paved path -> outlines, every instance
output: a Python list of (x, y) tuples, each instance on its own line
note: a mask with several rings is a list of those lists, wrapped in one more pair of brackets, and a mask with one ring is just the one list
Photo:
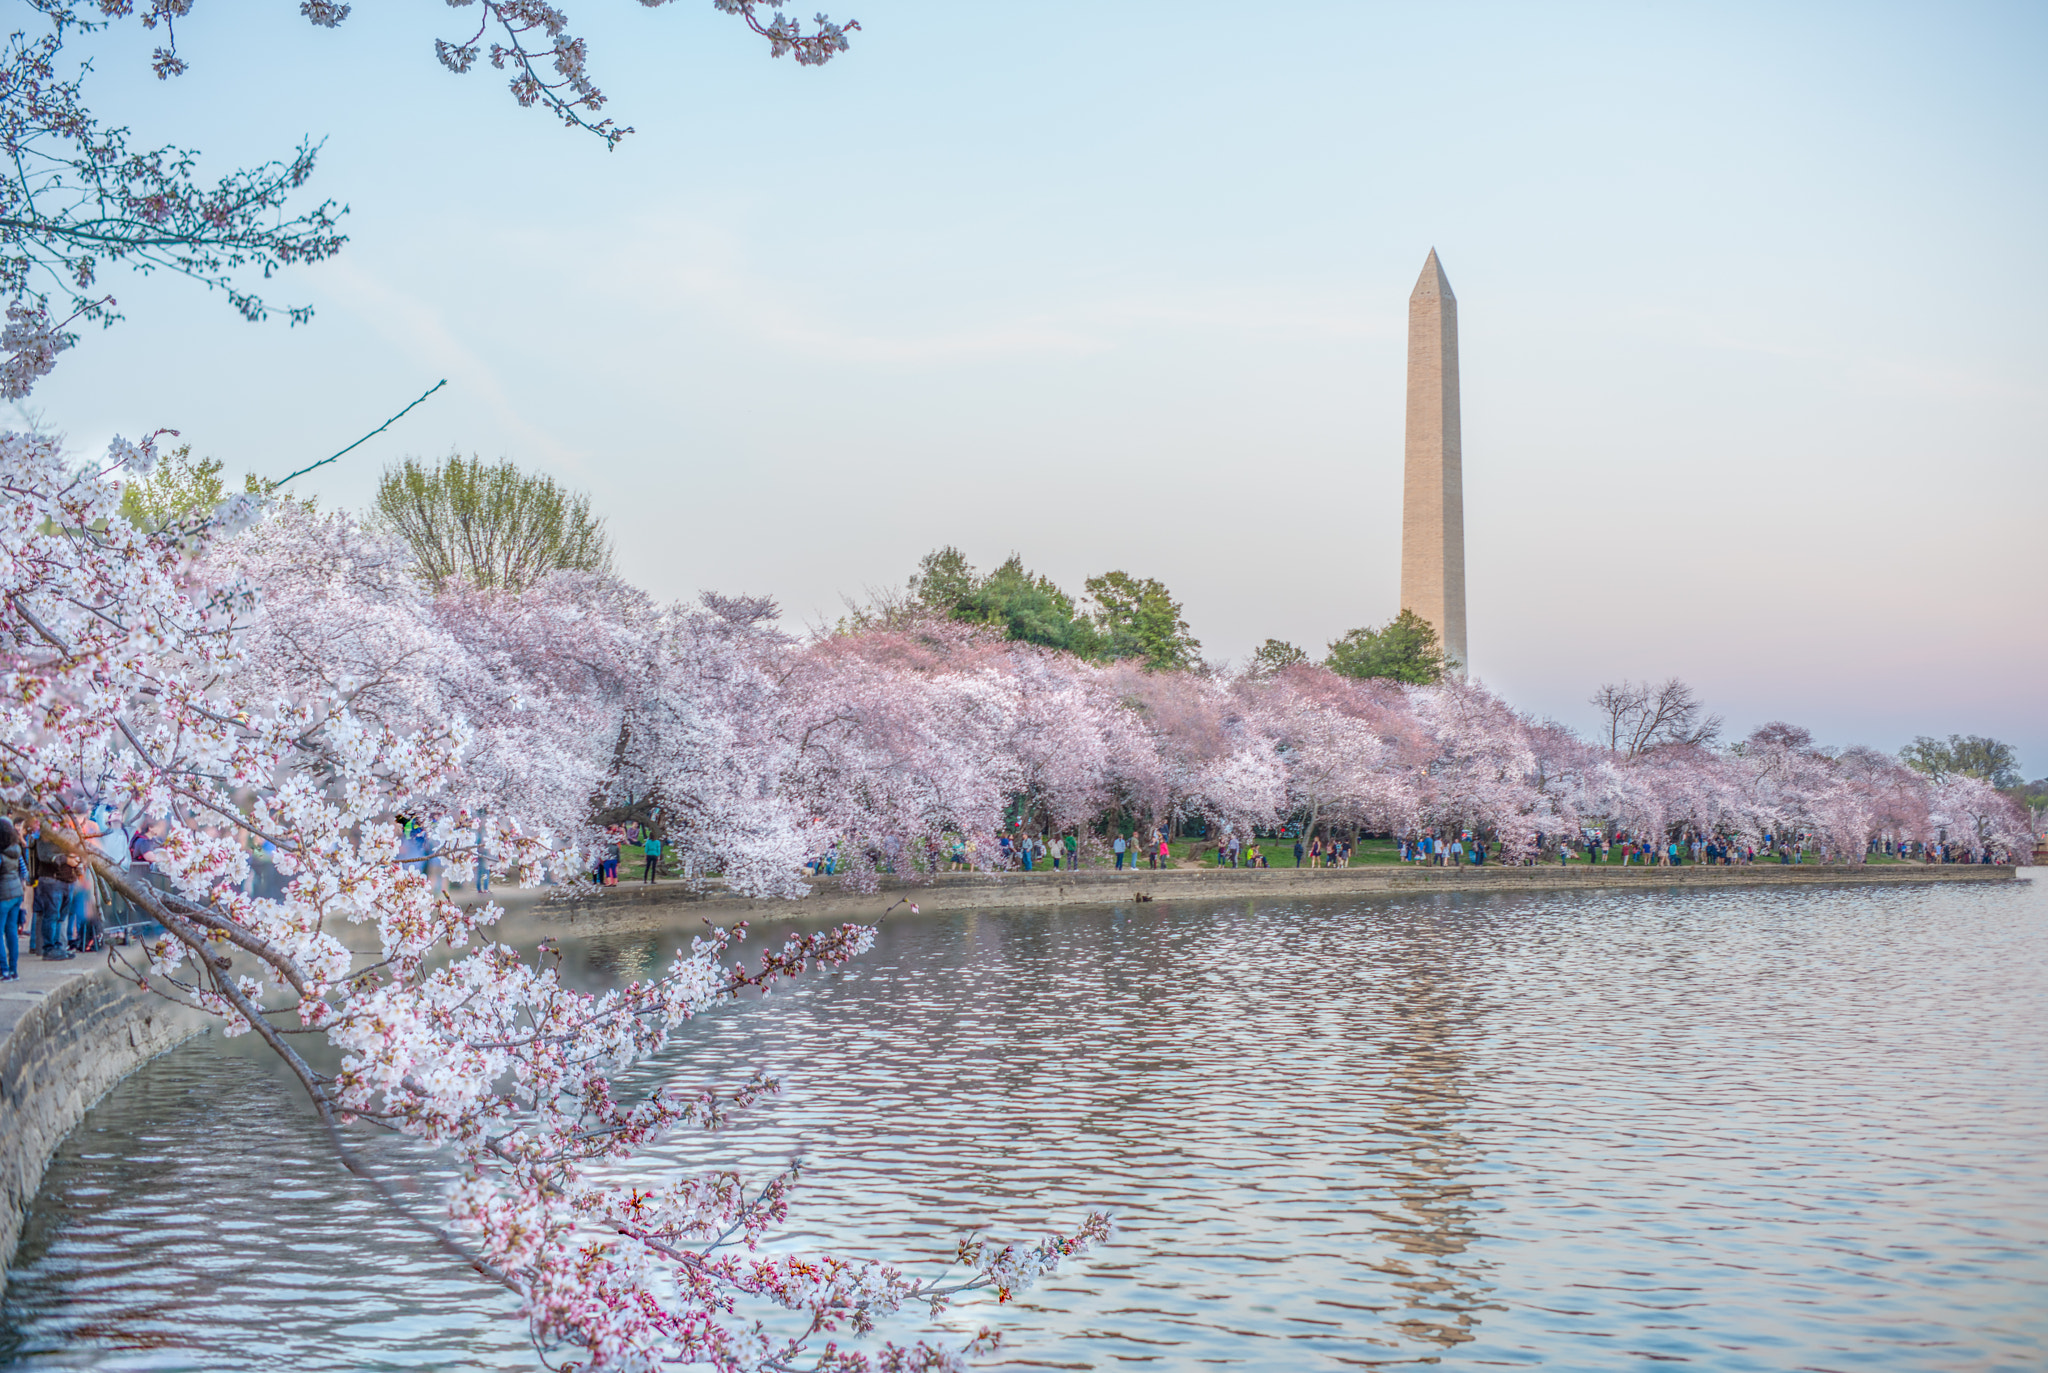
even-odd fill
[(82, 954), (68, 961), (48, 961), (24, 948), (21, 955), (18, 980), (0, 983), (0, 1042), (4, 1040), (27, 1011), (67, 981), (106, 966), (107, 953)]

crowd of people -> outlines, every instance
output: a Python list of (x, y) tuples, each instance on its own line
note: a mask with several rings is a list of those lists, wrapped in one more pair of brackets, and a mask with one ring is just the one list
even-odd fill
[(147, 879), (151, 853), (159, 845), (157, 825), (141, 825), (130, 832), (97, 812), (73, 818), (66, 832), (27, 816), (0, 816), (0, 981), (18, 980), (23, 949), (50, 961), (66, 961), (102, 947), (110, 925), (126, 925), (126, 904), (94, 882), (86, 856), (89, 847)]
[[(1616, 829), (1585, 828), (1576, 835), (1536, 836), (1533, 848), (1505, 855), (1499, 842), (1469, 830), (1415, 832), (1388, 839), (1401, 864), (1450, 868), (1493, 865), (1530, 866), (1544, 863), (1631, 866), (1746, 866), (1758, 863), (1802, 864), (1827, 858), (1819, 836), (1804, 832), (1788, 835), (1765, 832), (1757, 842), (1688, 830), (1659, 838)], [(1169, 827), (1157, 826), (1143, 832), (1107, 824), (1096, 831), (1024, 832), (1021, 825), (983, 840), (966, 833), (927, 842), (915, 861), (904, 861), (913, 850), (895, 838), (855, 847), (837, 838), (805, 861), (810, 876), (833, 877), (853, 859), (857, 869), (895, 876), (970, 871), (1074, 871), (1086, 865), (1118, 871), (1175, 867)], [(2001, 845), (1871, 839), (1864, 857), (1927, 863), (2008, 863), (2027, 859)], [(1278, 836), (1283, 862), (1290, 844), (1294, 868), (1349, 868), (1355, 860), (1357, 839), (1338, 834), (1304, 836), (1292, 826)], [(1262, 838), (1226, 830), (1219, 837), (1198, 839), (1189, 849), (1189, 861), (1212, 852), (1214, 868), (1270, 868)], [(610, 858), (600, 864), (599, 881), (615, 883), (621, 830), (614, 830)]]
[[(162, 826), (146, 822), (128, 830), (96, 812), (75, 817), (62, 841), (33, 819), (0, 817), (0, 981), (17, 979), (23, 951), (57, 962), (99, 949), (111, 929), (125, 933), (135, 916), (116, 894), (94, 881), (81, 853), (88, 844), (146, 884), (163, 885), (150, 865)], [(914, 861), (902, 841), (862, 844), (853, 854), (836, 838), (803, 865), (812, 876), (834, 877), (853, 857), (862, 871), (889, 873), (990, 870), (1024, 872), (1077, 870), (1085, 863), (1119, 871), (1175, 867), (1168, 826), (1139, 829), (1110, 825), (1098, 832), (1005, 830), (984, 840), (967, 833), (927, 842)], [(1588, 828), (1574, 836), (1538, 837), (1535, 848), (1504, 859), (1522, 865), (1543, 862), (1656, 866), (1790, 864), (1818, 861), (1822, 851), (1816, 835), (1764, 833), (1757, 842), (1691, 831), (1663, 838)], [(398, 818), (398, 863), (417, 866), (435, 888), (490, 891), (490, 865), (476, 816), (434, 812)], [(641, 883), (655, 883), (671, 850), (652, 824), (637, 821), (603, 827), (592, 880), (616, 887), (626, 854), (639, 860)], [(1480, 866), (1503, 861), (1500, 845), (1469, 829), (1395, 836), (1393, 846), (1404, 864), (1442, 867)], [(1887, 839), (1871, 839), (1865, 857), (1941, 864), (2025, 861), (1998, 845)], [(1281, 858), (1300, 868), (1350, 867), (1357, 842), (1340, 834), (1303, 836), (1295, 829), (1280, 834)], [(1229, 830), (1196, 846), (1212, 849), (1216, 868), (1268, 869), (1272, 864), (1260, 836)], [(261, 848), (250, 852), (250, 894), (271, 897), (284, 881)]]

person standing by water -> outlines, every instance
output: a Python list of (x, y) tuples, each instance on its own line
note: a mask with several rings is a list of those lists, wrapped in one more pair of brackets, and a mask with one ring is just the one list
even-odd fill
[(0, 981), (17, 980), (19, 975), (19, 935), (23, 928), (24, 885), (22, 878), (24, 858), (20, 837), (10, 819), (0, 816)]
[(158, 823), (145, 819), (138, 825), (129, 845), (130, 871), (147, 884), (162, 889), (167, 888), (167, 882), (154, 868), (153, 853), (163, 846), (157, 835)]
[[(446, 875), (448, 864), (438, 835), (443, 819), (442, 813), (437, 810), (432, 812), (421, 832), (421, 849), (424, 859), (422, 871), (428, 878), (430, 891), (438, 895), (445, 892), (447, 880)], [(266, 840), (263, 848), (266, 865), (270, 866), (274, 877), (274, 845)]]
[(473, 855), (474, 870), (473, 875), (475, 890), (481, 894), (487, 894), (490, 890), (490, 867), (491, 855), (488, 848), (487, 811), (479, 813), (473, 825), (474, 850)]
[(39, 838), (35, 844), (35, 866), (34, 918), (38, 951), (46, 960), (61, 961), (77, 956), (67, 948), (66, 923), (75, 889), (63, 860), (69, 858), (50, 841)]
[(643, 884), (655, 884), (662, 853), (662, 842), (650, 827), (641, 846), (644, 860)]
[(1117, 872), (1124, 868), (1127, 846), (1125, 838), (1120, 832), (1114, 840), (1112, 847), (1114, 856), (1114, 865)]

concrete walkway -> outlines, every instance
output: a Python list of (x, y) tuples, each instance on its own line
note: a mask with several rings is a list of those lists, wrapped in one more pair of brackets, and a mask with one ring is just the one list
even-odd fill
[(24, 1015), (69, 981), (98, 972), (106, 973), (108, 956), (104, 953), (83, 954), (67, 961), (49, 961), (24, 950), (20, 958), (20, 979), (0, 984), (0, 1041), (4, 1041)]

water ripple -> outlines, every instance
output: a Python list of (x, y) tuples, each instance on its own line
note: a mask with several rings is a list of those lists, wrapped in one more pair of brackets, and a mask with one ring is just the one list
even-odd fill
[[(640, 1080), (719, 1081), (764, 1062), (786, 1080), (785, 1096), (726, 1134), (673, 1139), (645, 1166), (806, 1161), (792, 1241), (936, 1261), (965, 1229), (1028, 1233), (1102, 1205), (1120, 1227), (1106, 1250), (1005, 1309), (954, 1312), (945, 1328), (1004, 1327), (1003, 1367), (1030, 1368), (1636, 1367), (1670, 1361), (1714, 1369), (2022, 1370), (2048, 1366), (2048, 1207), (2039, 1184), (2048, 1146), (2048, 890), (2022, 886), (1212, 903), (923, 917), (887, 927), (876, 952), (848, 970), (695, 1023), (685, 1044)], [(466, 1277), (332, 1165), (288, 1087), (259, 1057), (209, 1039), (172, 1053), (118, 1087), (61, 1149), (38, 1200), (0, 1318), (0, 1360), (31, 1368), (348, 1370), (535, 1367), (506, 1299)], [(572, 945), (574, 974), (595, 983), (660, 961), (677, 936), (630, 935)], [(430, 1197), (435, 1177), (401, 1146), (383, 1152)]]

